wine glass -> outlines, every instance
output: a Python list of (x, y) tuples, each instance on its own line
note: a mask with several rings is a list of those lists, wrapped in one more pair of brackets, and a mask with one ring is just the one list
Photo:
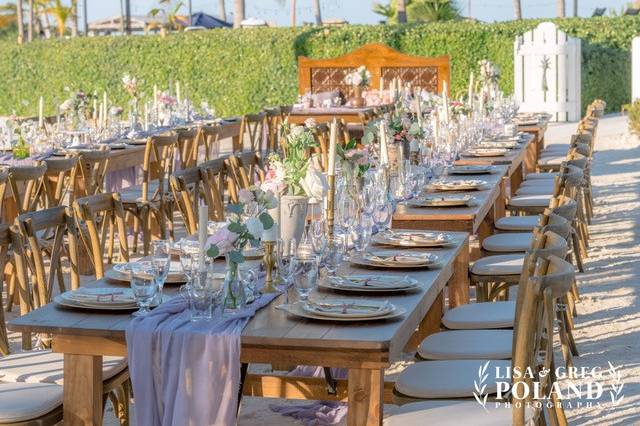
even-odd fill
[(293, 238), (289, 240), (278, 239), (276, 243), (276, 261), (279, 275), (283, 282), (284, 291), (286, 296), (288, 294), (287, 289), (291, 282), (293, 271), (291, 265), (293, 257), (296, 255), (296, 242)]
[(164, 240), (155, 240), (151, 242), (152, 265), (154, 270), (154, 274), (158, 285), (158, 296), (160, 302), (162, 300), (163, 288), (169, 272), (170, 266), (170, 246), (168, 241)]
[(196, 241), (183, 240), (180, 245), (180, 261), (183, 272), (187, 278), (187, 282), (191, 282), (193, 275), (193, 271), (197, 265), (198, 258), (199, 252), (199, 245)]
[(158, 291), (158, 286), (152, 269), (141, 265), (133, 265), (131, 272), (131, 276), (130, 285), (137, 303), (140, 309), (132, 314), (135, 316), (144, 316), (150, 312), (149, 308)]
[(372, 217), (378, 231), (381, 231), (388, 228), (390, 224), (391, 220), (391, 207), (388, 203), (382, 202), (376, 205), (375, 209)]

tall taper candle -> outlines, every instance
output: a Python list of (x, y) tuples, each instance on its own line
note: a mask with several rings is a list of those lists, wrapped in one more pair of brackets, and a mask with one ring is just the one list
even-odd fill
[(208, 231), (207, 233), (208, 223), (208, 206), (206, 205), (199, 206), (198, 217), (199, 221), (198, 230), (199, 244), (200, 248), (199, 271), (204, 270), (205, 260), (205, 247)]
[(176, 84), (176, 99), (178, 103), (181, 103), (181, 90), (180, 81), (177, 81)]
[(103, 127), (106, 127), (108, 116), (108, 110), (109, 112), (108, 105), (108, 100), (107, 93), (105, 90), (103, 93)]
[(388, 154), (387, 139), (385, 122), (381, 120), (379, 129), (380, 139), (380, 150), (379, 161), (381, 165), (390, 163), (389, 162)]
[(470, 108), (473, 108), (474, 88), (474, 75), (473, 70), (470, 74), (470, 78), (468, 90), (468, 104)]
[(97, 100), (95, 97), (93, 100), (93, 110), (92, 117), (94, 122), (97, 127), (98, 125), (97, 121), (98, 117), (98, 113)]
[(330, 132), (330, 142), (328, 163), (328, 167), (327, 172), (328, 176), (335, 176), (336, 147), (337, 143), (337, 122), (335, 118), (331, 123)]

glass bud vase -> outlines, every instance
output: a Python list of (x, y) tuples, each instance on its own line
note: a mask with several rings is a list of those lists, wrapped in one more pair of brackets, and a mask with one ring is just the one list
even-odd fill
[(224, 282), (224, 308), (230, 310), (237, 310), (245, 306), (246, 298), (243, 285), (238, 275), (238, 263), (233, 262), (228, 255), (225, 255), (226, 265), (226, 272)]

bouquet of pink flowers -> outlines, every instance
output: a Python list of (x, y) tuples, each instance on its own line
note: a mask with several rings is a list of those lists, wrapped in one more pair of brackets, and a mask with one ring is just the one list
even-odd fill
[(207, 250), (207, 255), (213, 258), (226, 254), (231, 262), (237, 265), (245, 261), (242, 251), (247, 245), (257, 246), (264, 232), (274, 226), (274, 222), (267, 210), (277, 207), (278, 202), (273, 192), (260, 189), (252, 186), (249, 190), (243, 189), (239, 191), (239, 203), (227, 205), (227, 212), (228, 224), (221, 228), (208, 239), (206, 244)]
[(458, 116), (461, 115), (466, 115), (470, 113), (470, 109), (467, 104), (459, 101), (452, 101), (450, 104), (450, 109), (454, 115)]
[(343, 167), (347, 167), (356, 171), (356, 176), (361, 178), (370, 167), (371, 156), (368, 146), (358, 147), (357, 143), (355, 139), (351, 139), (344, 147), (340, 146), (337, 147), (337, 155), (342, 161)]
[(137, 99), (138, 97), (138, 82), (136, 78), (131, 76), (127, 74), (125, 74), (122, 78), (123, 87), (132, 98)]
[(355, 71), (350, 73), (345, 76), (345, 84), (352, 86), (357, 86), (366, 87), (369, 85), (371, 74), (365, 66), (361, 66)]

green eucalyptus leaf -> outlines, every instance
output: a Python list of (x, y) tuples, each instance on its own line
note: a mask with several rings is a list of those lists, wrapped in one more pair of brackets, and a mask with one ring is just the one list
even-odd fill
[(227, 226), (228, 230), (237, 234), (241, 234), (245, 231), (246, 227), (242, 224), (238, 222), (232, 222)]
[(239, 263), (243, 263), (245, 260), (244, 256), (243, 255), (240, 251), (231, 251), (227, 254), (229, 255), (229, 259), (233, 262), (239, 264)]
[(215, 258), (219, 256), (220, 254), (218, 247), (214, 245), (212, 245), (207, 251), (207, 255), (212, 258)]
[(261, 222), (264, 228), (264, 230), (268, 230), (272, 228), (274, 225), (274, 221), (270, 214), (266, 213), (268, 212), (262, 212), (264, 213), (260, 214), (259, 219)]

